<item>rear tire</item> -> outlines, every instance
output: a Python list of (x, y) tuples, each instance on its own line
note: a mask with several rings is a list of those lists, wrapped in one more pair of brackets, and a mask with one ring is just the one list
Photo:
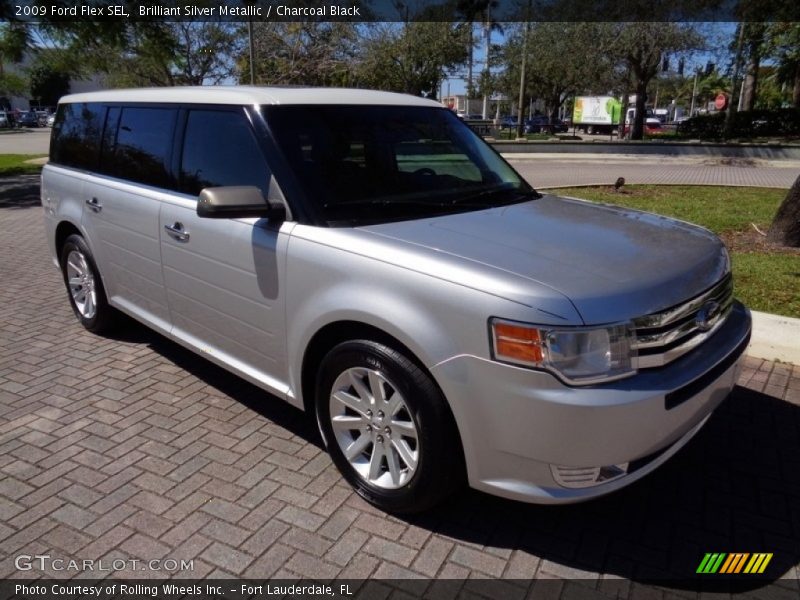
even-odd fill
[(67, 238), (61, 250), (60, 264), (70, 303), (76, 316), (84, 327), (91, 332), (99, 334), (109, 331), (117, 324), (119, 315), (108, 303), (104, 288), (92, 254), (84, 239), (80, 235), (74, 234)]
[(328, 353), (321, 363), (316, 392), (316, 417), (325, 444), (338, 469), (359, 495), (372, 504), (388, 512), (413, 513), (424, 511), (441, 502), (464, 482), (463, 453), (454, 420), (444, 399), (429, 375), (403, 354), (388, 346), (367, 339), (340, 343)]

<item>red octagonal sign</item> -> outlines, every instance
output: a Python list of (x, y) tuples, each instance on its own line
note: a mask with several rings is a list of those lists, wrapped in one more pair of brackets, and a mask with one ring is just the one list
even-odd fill
[(716, 96), (715, 101), (715, 108), (718, 110), (722, 110), (726, 108), (727, 104), (727, 96), (723, 93), (721, 93)]

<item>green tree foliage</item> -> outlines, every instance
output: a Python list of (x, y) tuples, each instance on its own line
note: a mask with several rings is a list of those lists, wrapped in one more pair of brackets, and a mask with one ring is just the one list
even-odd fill
[[(286, 84), (336, 86), (352, 85), (356, 83), (354, 65), (357, 61), (357, 30), (355, 24), (343, 22), (308, 22), (260, 22), (253, 25), (256, 82), (260, 84)], [(240, 62), (242, 79), (249, 82), (249, 57), (244, 55)]]
[(768, 26), (767, 35), (770, 54), (777, 63), (776, 81), (791, 91), (791, 105), (800, 109), (800, 23), (795, 22), (789, 23), (772, 23)]
[(107, 74), (107, 81), (112, 87), (195, 85), (219, 83), (233, 76), (237, 68), (233, 58), (239, 53), (243, 39), (239, 24), (216, 21), (180, 22), (158, 21), (147, 22), (105, 21), (87, 21), (45, 23), (43, 29), (65, 53), (80, 59), (70, 66), (76, 74), (86, 76), (99, 72)]
[(32, 100), (37, 105), (42, 106), (55, 107), (61, 97), (69, 93), (70, 89), (70, 77), (68, 73), (63, 70), (54, 68), (47, 64), (40, 62), (31, 69), (30, 74), (30, 89)]
[(468, 24), (452, 22), (415, 22), (399, 23), (373, 23), (364, 25), (360, 63), (358, 69), (359, 83), (365, 87), (409, 93), (415, 95), (436, 96), (445, 73), (465, 63), (468, 57), (468, 47), (470, 40)]
[(13, 21), (0, 24), (0, 96), (11, 96), (24, 94), (28, 87), (28, 79), (20, 72), (8, 70), (8, 66), (20, 63), (23, 59), (31, 43), (29, 26)]
[[(605, 93), (610, 89), (619, 87), (619, 71), (609, 50), (613, 40), (604, 24), (573, 22), (543, 22), (532, 24), (528, 34), (525, 94), (526, 98), (543, 99), (550, 115), (554, 116), (567, 98), (576, 94)], [(499, 86), (508, 97), (517, 98), (520, 86), (524, 24), (516, 24), (508, 29), (507, 42), (499, 51), (503, 72), (499, 80)]]
[(640, 22), (608, 24), (609, 34), (612, 40), (612, 51), (629, 70), (633, 84), (633, 90), (636, 94), (636, 113), (631, 129), (631, 139), (643, 139), (646, 96), (649, 82), (658, 74), (664, 55), (687, 54), (703, 47), (704, 41), (701, 35), (689, 24), (662, 22)]

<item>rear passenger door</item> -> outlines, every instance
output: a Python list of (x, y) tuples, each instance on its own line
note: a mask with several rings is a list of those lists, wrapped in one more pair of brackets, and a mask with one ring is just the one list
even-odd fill
[(88, 177), (84, 187), (84, 218), (92, 231), (92, 237), (97, 245), (101, 271), (110, 302), (166, 333), (170, 328), (169, 313), (160, 257), (159, 213), (162, 200), (169, 195), (176, 185), (171, 163), (174, 131), (178, 112), (178, 108), (138, 105), (112, 106), (107, 109), (102, 138), (98, 170), (100, 174)]
[(277, 193), (266, 160), (244, 108), (211, 107), (185, 110), (181, 115), (182, 149), (178, 162), (180, 192), (163, 202), (160, 219), (161, 253), (174, 336), (232, 367), (246, 377), (280, 395), (287, 392), (286, 380), (284, 282), (285, 252), (292, 223), (272, 223), (264, 219), (211, 219), (197, 217), (197, 196), (203, 188), (238, 185), (257, 186), (266, 198), (272, 188), (273, 198)]

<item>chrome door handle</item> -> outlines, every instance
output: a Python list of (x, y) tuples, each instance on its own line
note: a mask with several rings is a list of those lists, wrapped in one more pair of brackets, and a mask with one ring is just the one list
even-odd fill
[(99, 202), (99, 200), (95, 197), (90, 198), (85, 201), (86, 205), (93, 211), (96, 213), (102, 211), (102, 206)]
[(172, 225), (165, 225), (164, 228), (170, 236), (179, 241), (188, 241), (190, 237), (189, 232), (184, 230), (182, 223), (176, 222)]

